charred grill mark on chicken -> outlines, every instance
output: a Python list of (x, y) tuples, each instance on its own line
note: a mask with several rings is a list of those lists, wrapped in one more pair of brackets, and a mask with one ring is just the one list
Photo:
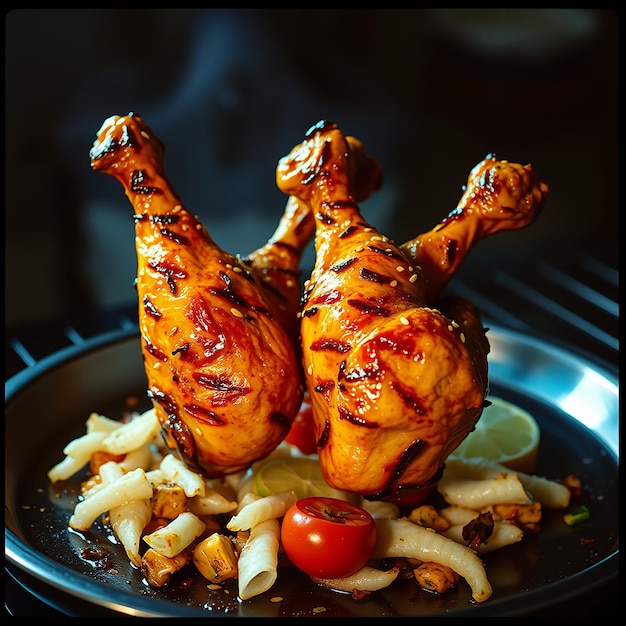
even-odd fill
[(339, 407), (339, 411), (338, 416), (340, 420), (345, 420), (358, 427), (371, 428), (378, 428), (379, 426), (377, 423), (369, 421), (360, 416), (354, 414), (350, 412), (344, 407)]
[(329, 395), (335, 387), (335, 382), (332, 380), (324, 380), (318, 382), (313, 389), (315, 393), (323, 394), (328, 400)]
[(142, 300), (144, 311), (145, 313), (155, 319), (155, 320), (161, 318), (161, 313), (157, 308), (152, 302), (148, 295), (145, 295)]
[(406, 407), (417, 415), (425, 415), (425, 410), (423, 404), (419, 399), (414, 392), (414, 389), (407, 385), (403, 384), (400, 381), (396, 380), (390, 383), (390, 387), (397, 395), (401, 397)]
[(183, 404), (183, 409), (196, 421), (209, 426), (214, 426), (223, 427), (227, 425), (227, 422), (216, 413), (204, 407), (202, 407), (196, 404)]
[(269, 420), (283, 429), (284, 432), (287, 433), (291, 427), (292, 420), (287, 417), (284, 413), (280, 412), (271, 412), (269, 415)]
[(144, 184), (147, 177), (145, 172), (142, 170), (137, 170), (132, 173), (130, 187), (133, 192), (140, 195), (157, 195), (163, 193), (158, 187), (150, 186)]
[(353, 258), (342, 261), (330, 267), (330, 271), (336, 273), (340, 273), (348, 269), (351, 265), (358, 260), (354, 257)]
[(359, 268), (359, 277), (366, 280), (383, 284), (391, 282), (389, 278), (373, 270), (363, 267)]
[(155, 261), (151, 259), (148, 263), (149, 267), (155, 272), (163, 275), (166, 280), (172, 295), (176, 294), (176, 279), (181, 280), (186, 279), (188, 275), (181, 267), (172, 264), (166, 260)]
[(143, 344), (146, 351), (158, 361), (167, 362), (168, 358), (164, 352), (157, 347), (144, 335), (143, 338)]
[(189, 239), (186, 237), (166, 228), (161, 228), (160, 231), (161, 235), (170, 239), (176, 243), (182, 245), (189, 245)]
[(386, 317), (390, 315), (391, 311), (388, 309), (379, 305), (369, 302), (361, 300), (353, 299), (348, 299), (347, 302), (351, 307), (361, 312), (375, 315), (381, 317)]
[(382, 248), (378, 245), (368, 244), (367, 247), (370, 251), (375, 252), (388, 257), (395, 259), (399, 262), (406, 262), (406, 258), (398, 251), (394, 249), (390, 248)]
[[(239, 309), (249, 310), (264, 315), (271, 316), (271, 312), (264, 306), (260, 306), (249, 302), (234, 290), (232, 278), (226, 273), (220, 270), (219, 275), (223, 282), (226, 288), (210, 288), (209, 292), (214, 296), (228, 301), (235, 305)], [(246, 321), (250, 321), (254, 318), (248, 314), (244, 314), (243, 317)]]
[(193, 379), (201, 386), (207, 389), (214, 391), (213, 401), (215, 405), (225, 404), (234, 400), (238, 397), (250, 393), (250, 388), (235, 384), (231, 379), (221, 374), (217, 376), (199, 371), (193, 373)]
[(172, 356), (178, 356), (184, 359), (187, 358), (186, 356), (191, 347), (191, 343), (187, 342), (182, 345), (175, 348), (172, 352)]
[(310, 345), (310, 349), (314, 351), (330, 351), (338, 353), (345, 353), (350, 351), (351, 347), (349, 343), (336, 340), (332, 339), (322, 338), (317, 340)]
[(350, 236), (358, 230), (358, 226), (353, 224), (351, 224), (342, 232), (337, 236), (341, 239), (349, 238), (348, 237)]

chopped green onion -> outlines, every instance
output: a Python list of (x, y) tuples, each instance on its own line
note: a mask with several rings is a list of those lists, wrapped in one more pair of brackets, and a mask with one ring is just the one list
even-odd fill
[(590, 513), (587, 507), (582, 505), (568, 514), (564, 515), (563, 520), (567, 525), (572, 526), (587, 520), (590, 518)]

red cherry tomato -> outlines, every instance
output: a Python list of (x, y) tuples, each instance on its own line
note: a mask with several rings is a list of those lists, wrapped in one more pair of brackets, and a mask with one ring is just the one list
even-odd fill
[(284, 551), (295, 566), (309, 575), (321, 578), (338, 578), (348, 576), (362, 568), (373, 554), (377, 539), (376, 525), (371, 515), (360, 507), (347, 501), (326, 497), (315, 496), (301, 499), (291, 506), (284, 516), (281, 528), (281, 540)]
[(285, 439), (289, 443), (296, 446), (303, 453), (307, 455), (317, 453), (316, 438), (314, 430), (314, 424), (311, 405), (306, 400), (303, 401), (300, 409), (293, 422), (290, 430)]

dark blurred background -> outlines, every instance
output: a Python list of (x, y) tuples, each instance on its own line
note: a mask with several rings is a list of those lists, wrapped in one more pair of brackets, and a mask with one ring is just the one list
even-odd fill
[[(89, 168), (89, 149), (102, 122), (112, 114), (139, 113), (167, 146), (165, 166), (173, 185), (189, 209), (198, 214), (215, 240), (232, 253), (247, 253), (262, 245), (272, 233), (287, 200), (275, 186), (275, 165), (318, 119), (335, 121), (346, 134), (357, 135), (386, 168), (385, 186), (362, 205), (365, 218), (400, 243), (432, 227), (457, 205), (470, 169), (491, 151), (501, 158), (531, 164), (552, 190), (545, 211), (533, 227), (514, 233), (503, 233), (480, 244), (462, 270), (477, 276), (485, 266), (501, 265), (581, 246), (618, 247), (618, 16), (610, 10), (574, 9), (285, 9), (39, 10), (13, 10), (6, 15), (6, 328), (134, 304), (135, 255), (132, 210), (118, 182)], [(312, 263), (312, 248), (304, 258), (305, 273)]]

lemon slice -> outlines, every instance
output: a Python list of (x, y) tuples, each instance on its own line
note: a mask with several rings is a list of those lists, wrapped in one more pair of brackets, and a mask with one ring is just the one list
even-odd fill
[(299, 499), (311, 496), (320, 496), (337, 498), (350, 501), (354, 500), (354, 494), (332, 488), (324, 479), (318, 460), (305, 457), (295, 457), (291, 458), (281, 458), (269, 461), (256, 470), (254, 476), (254, 490), (256, 494), (263, 497), (284, 491), (293, 490), (297, 495)]
[(533, 473), (535, 467), (540, 439), (540, 429), (532, 415), (520, 407), (497, 397), (489, 396), (487, 399), (493, 403), (485, 408), (475, 428), (452, 453), (449, 457), (464, 459), (480, 457), (503, 465), (514, 471)]

